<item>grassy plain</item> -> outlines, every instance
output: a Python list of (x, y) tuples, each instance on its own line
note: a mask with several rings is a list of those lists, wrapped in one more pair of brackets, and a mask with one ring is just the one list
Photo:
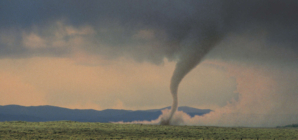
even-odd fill
[(67, 121), (59, 121), (57, 122), (0, 122), (0, 139), (63, 139), (70, 139), (74, 140), (79, 139), (84, 139), (88, 140), (95, 139), (161, 139), (199, 139), (203, 140), (211, 139), (218, 140), (237, 139), (248, 140), (255, 139), (264, 140), (262, 139), (281, 140), (298, 139), (298, 128), (249, 128), (227, 127), (193, 126), (171, 126), (151, 125), (129, 124), (98, 123), (86, 123)]

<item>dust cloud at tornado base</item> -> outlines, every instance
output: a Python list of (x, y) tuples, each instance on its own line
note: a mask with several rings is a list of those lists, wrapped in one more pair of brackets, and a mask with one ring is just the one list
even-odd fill
[[(227, 70), (227, 75), (234, 77), (237, 82), (237, 87), (236, 91), (239, 95), (239, 99), (232, 99), (224, 106), (216, 109), (209, 113), (202, 116), (198, 116), (190, 117), (188, 114), (181, 111), (176, 111), (171, 120), (170, 125), (192, 125), (215, 126), (234, 126), (257, 127), (272, 127), (281, 126), (289, 124), (297, 123), (298, 119), (297, 107), (298, 103), (294, 101), (298, 98), (297, 91), (298, 76), (295, 71), (290, 69), (272, 70), (269, 68), (261, 66), (247, 66), (239, 64), (234, 64), (216, 61), (209, 61), (209, 60), (202, 63), (219, 66)], [(167, 120), (171, 114), (171, 110), (166, 109), (161, 111), (163, 112), (156, 120), (127, 122), (127, 123), (144, 124), (159, 124)]]

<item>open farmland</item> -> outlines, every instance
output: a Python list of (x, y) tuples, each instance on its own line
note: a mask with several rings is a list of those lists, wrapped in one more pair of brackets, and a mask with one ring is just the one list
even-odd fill
[(0, 139), (199, 139), (203, 140), (212, 139), (240, 139), (244, 140), (255, 139), (274, 139), (278, 140), (287, 139), (298, 139), (298, 129), (292, 128), (249, 128), (227, 127), (193, 126), (171, 126), (151, 125), (129, 124), (98, 123), (85, 123), (68, 121), (48, 122), (22, 122), (0, 122)]

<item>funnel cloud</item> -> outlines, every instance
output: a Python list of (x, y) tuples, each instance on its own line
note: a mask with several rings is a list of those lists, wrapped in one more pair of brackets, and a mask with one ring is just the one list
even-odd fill
[(177, 98), (179, 84), (185, 76), (188, 73), (199, 64), (205, 55), (215, 46), (219, 39), (219, 35), (213, 34), (213, 35), (199, 43), (192, 43), (187, 45), (197, 46), (201, 46), (202, 47), (192, 49), (192, 52), (189, 52), (184, 56), (177, 62), (176, 67), (172, 76), (170, 86), (170, 90), (173, 98), (173, 102), (170, 115), (169, 118), (162, 121), (161, 124), (168, 125), (169, 125), (172, 118), (178, 106), (178, 96)]

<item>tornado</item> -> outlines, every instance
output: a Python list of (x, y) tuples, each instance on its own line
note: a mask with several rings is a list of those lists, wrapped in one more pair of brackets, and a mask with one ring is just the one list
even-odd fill
[(206, 54), (215, 46), (220, 41), (222, 37), (219, 33), (215, 34), (214, 33), (208, 37), (206, 37), (200, 41), (196, 41), (189, 43), (186, 44), (191, 46), (189, 46), (185, 47), (188, 48), (180, 57), (180, 58), (176, 64), (176, 66), (171, 79), (170, 86), (170, 91), (172, 95), (173, 101), (171, 108), (170, 116), (166, 119), (165, 120), (161, 120), (160, 124), (163, 125), (170, 125), (173, 117), (178, 107), (178, 89), (179, 85), (184, 77), (194, 68), (201, 62)]

